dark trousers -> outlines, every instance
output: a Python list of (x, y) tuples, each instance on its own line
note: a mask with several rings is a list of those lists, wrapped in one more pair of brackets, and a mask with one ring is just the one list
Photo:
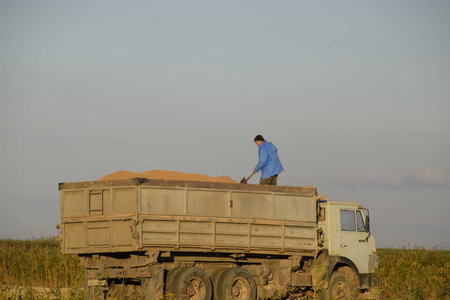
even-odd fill
[(260, 183), (262, 185), (275, 185), (276, 187), (277, 183), (278, 174), (273, 176), (272, 176), (265, 179), (261, 179), (263, 178), (261, 176)]

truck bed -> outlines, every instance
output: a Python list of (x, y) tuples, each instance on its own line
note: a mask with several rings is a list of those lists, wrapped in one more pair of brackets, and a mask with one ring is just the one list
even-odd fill
[(317, 192), (315, 187), (266, 186), (246, 184), (157, 180), (136, 178), (127, 180), (76, 182), (59, 184), (61, 199), (61, 224), (62, 252), (66, 254), (85, 254), (145, 251), (154, 249), (161, 251), (176, 251), (287, 254), (313, 254), (317, 249)]

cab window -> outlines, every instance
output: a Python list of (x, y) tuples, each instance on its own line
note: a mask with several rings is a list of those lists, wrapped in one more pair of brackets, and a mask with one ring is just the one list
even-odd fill
[(356, 230), (355, 223), (355, 211), (351, 210), (342, 210), (340, 211), (341, 227), (341, 231), (354, 231)]
[(357, 231), (361, 232), (365, 232), (366, 230), (364, 226), (363, 217), (361, 213), (361, 211), (356, 211), (357, 225)]

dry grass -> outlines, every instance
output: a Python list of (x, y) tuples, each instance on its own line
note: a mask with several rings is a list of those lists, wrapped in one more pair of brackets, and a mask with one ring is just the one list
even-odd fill
[[(59, 243), (53, 238), (43, 238), (29, 241), (7, 240), (0, 240), (0, 299), (39, 299), (43, 300), (58, 299), (74, 300), (83, 298), (83, 278), (84, 274), (76, 255), (62, 255), (59, 248)], [(382, 299), (411, 299), (450, 300), (450, 252), (442, 249), (434, 249), (428, 250), (423, 248), (407, 249), (377, 249), (380, 257), (379, 268), (375, 275), (380, 279)], [(42, 287), (46, 289), (35, 290), (30, 287)]]
[[(43, 238), (41, 239), (28, 241), (10, 240), (0, 240), (0, 299), (81, 299), (84, 272), (79, 263), (78, 257), (71, 255), (62, 255), (60, 251), (59, 244), (54, 238)], [(36, 289), (30, 287), (41, 287), (46, 289)]]
[(434, 249), (428, 250), (417, 246), (415, 249), (408, 249), (404, 248), (400, 249), (377, 249), (380, 258), (379, 267), (375, 275), (380, 279), (382, 299), (400, 299), (404, 300), (409, 299), (414, 300), (425, 299), (436, 300), (440, 299), (445, 300), (450, 300), (450, 252), (442, 249)]

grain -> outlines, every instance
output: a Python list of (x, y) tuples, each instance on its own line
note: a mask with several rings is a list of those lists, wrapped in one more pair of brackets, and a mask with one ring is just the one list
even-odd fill
[(128, 179), (137, 177), (137, 174), (133, 172), (129, 171), (120, 170), (107, 175), (100, 178), (98, 181), (107, 180), (115, 180)]
[(159, 179), (164, 180), (171, 180), (194, 181), (218, 182), (229, 183), (236, 183), (238, 182), (227, 176), (212, 177), (205, 175), (173, 171), (157, 170), (151, 170), (138, 173), (122, 170), (120, 170), (102, 177), (97, 181), (111, 180), (115, 180), (135, 178)]

